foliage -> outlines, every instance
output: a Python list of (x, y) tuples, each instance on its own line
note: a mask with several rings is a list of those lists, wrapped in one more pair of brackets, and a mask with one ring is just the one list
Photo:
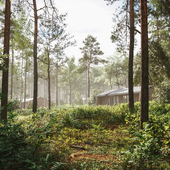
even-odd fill
[(139, 110), (135, 110), (137, 111), (132, 115), (128, 114), (126, 119), (128, 123), (132, 123), (129, 129), (129, 133), (134, 135), (133, 140), (137, 142), (137, 144), (133, 146), (129, 146), (127, 150), (128, 151), (123, 152), (123, 165), (125, 169), (132, 169), (130, 168), (136, 169), (140, 168), (141, 169), (152, 169), (158, 167), (162, 169), (165, 169), (170, 167), (169, 160), (170, 151), (169, 146), (170, 148), (169, 141), (170, 134), (169, 131), (170, 123), (169, 118), (170, 110), (170, 106), (165, 104), (159, 105), (157, 104), (159, 103), (152, 103), (154, 102), (150, 103), (149, 114), (150, 117), (148, 122), (144, 123), (144, 128), (143, 130), (139, 130), (138, 125), (139, 127)]
[(107, 82), (110, 86), (111, 89), (113, 89), (113, 85), (115, 85), (120, 88), (120, 86), (126, 86), (127, 82), (127, 74), (128, 62), (126, 57), (122, 56), (120, 54), (118, 55), (113, 57), (109, 57), (106, 65), (105, 66), (105, 82)]
[(92, 91), (91, 97), (88, 99), (88, 105), (92, 105), (96, 104), (96, 96), (101, 93), (101, 90), (95, 89)]
[(69, 104), (72, 104), (72, 91), (75, 85), (75, 83), (77, 76), (77, 68), (75, 62), (75, 57), (73, 57), (69, 59), (68, 60), (66, 64), (63, 69), (61, 75), (62, 73), (61, 83), (62, 81), (64, 85), (67, 86), (68, 86), (69, 90)]
[(134, 104), (135, 105), (133, 114), (129, 112), (128, 103), (112, 106), (76, 106), (59, 106), (50, 110), (46, 108), (42, 109), (38, 109), (37, 113), (32, 113), (32, 111), (28, 109), (23, 109), (20, 114), (17, 110), (12, 114), (8, 114), (8, 122), (0, 122), (0, 154), (1, 168), (22, 169), (63, 169), (132, 169), (169, 169), (170, 144), (169, 140), (170, 136), (170, 123), (169, 119), (170, 115), (170, 104), (159, 104), (156, 102), (150, 102), (150, 106), (149, 110), (150, 116), (150, 120), (144, 124), (144, 130), (139, 130), (140, 110), (140, 102)]
[(79, 48), (82, 50), (83, 56), (83, 57), (79, 59), (80, 66), (79, 71), (82, 72), (86, 70), (87, 70), (87, 77), (88, 91), (87, 96), (90, 97), (90, 70), (93, 64), (94, 65), (98, 65), (99, 63), (103, 63), (106, 61), (102, 59), (98, 56), (105, 54), (100, 50), (99, 44), (100, 45), (98, 41), (97, 43), (97, 38), (90, 35), (88, 35), (87, 38), (86, 37), (84, 42), (83, 40), (84, 46), (83, 48)]
[(7, 109), (8, 109), (8, 112), (16, 110), (20, 108), (20, 101), (17, 99), (11, 99), (13, 100), (8, 100), (9, 105)]
[(80, 94), (81, 93), (76, 92), (75, 96), (76, 98), (74, 101), (75, 104), (79, 105), (83, 105), (83, 100)]

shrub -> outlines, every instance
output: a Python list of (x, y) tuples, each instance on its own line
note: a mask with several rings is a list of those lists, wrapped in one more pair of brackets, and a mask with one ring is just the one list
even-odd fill
[(16, 110), (20, 108), (20, 101), (17, 99), (11, 99), (7, 101), (9, 102), (8, 103), (9, 105), (7, 109), (8, 109), (8, 112)]

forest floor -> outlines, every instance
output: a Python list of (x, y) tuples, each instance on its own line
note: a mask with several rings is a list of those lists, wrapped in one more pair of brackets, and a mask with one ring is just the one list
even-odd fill
[(50, 110), (46, 109), (39, 109), (35, 115), (31, 110), (23, 110), (19, 114), (17, 110), (10, 115), (6, 124), (0, 123), (0, 170), (25, 170), (29, 169), (34, 170), (98, 170), (127, 169), (125, 170), (138, 169), (144, 170), (151, 169), (170, 169), (170, 113), (170, 105), (156, 105), (153, 103), (150, 107), (150, 120), (144, 124), (144, 130), (139, 130), (139, 109), (140, 111), (139, 104), (135, 104), (135, 111), (132, 115), (128, 110), (128, 105), (122, 105), (110, 107), (106, 106), (95, 107), (95, 106), (60, 108), (54, 108)]

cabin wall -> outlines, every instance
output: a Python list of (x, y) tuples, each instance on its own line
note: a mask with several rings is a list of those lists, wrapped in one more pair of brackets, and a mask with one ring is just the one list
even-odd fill
[[(37, 98), (38, 107), (42, 108), (47, 107), (48, 107), (48, 100), (41, 97), (39, 98)], [(31, 107), (33, 102), (33, 100), (32, 100), (25, 102), (25, 108), (28, 108), (28, 106)], [(23, 109), (24, 107), (24, 103), (23, 101), (21, 106), (22, 106)]]
[(135, 95), (134, 93), (134, 102), (139, 102), (140, 100), (140, 95), (141, 97), (140, 93), (136, 93)]
[[(111, 106), (115, 104), (124, 103), (128, 103), (129, 101), (129, 95), (127, 94), (123, 94), (125, 95), (119, 95), (109, 96), (105, 96), (95, 97), (97, 98), (96, 105), (111, 105)], [(141, 93), (134, 93), (134, 102), (138, 102), (141, 101)], [(149, 101), (152, 101), (153, 99), (152, 94), (154, 93), (154, 89), (153, 87), (149, 87)]]

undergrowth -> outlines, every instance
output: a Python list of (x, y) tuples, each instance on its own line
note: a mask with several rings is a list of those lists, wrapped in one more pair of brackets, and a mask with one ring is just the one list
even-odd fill
[(98, 169), (102, 170), (107, 169), (170, 169), (170, 105), (166, 104), (158, 104), (151, 101), (149, 111), (149, 121), (144, 124), (144, 130), (139, 130), (140, 110), (140, 103), (136, 103), (133, 115), (130, 113), (128, 108), (128, 104), (123, 104), (116, 106), (101, 106), (61, 107), (53, 108), (49, 111), (47, 108), (39, 109), (35, 115), (28, 109), (20, 111), (15, 110), (8, 113), (8, 120), (0, 123), (0, 170), (7, 170), (16, 169), (47, 170), (68, 169), (73, 170)]

